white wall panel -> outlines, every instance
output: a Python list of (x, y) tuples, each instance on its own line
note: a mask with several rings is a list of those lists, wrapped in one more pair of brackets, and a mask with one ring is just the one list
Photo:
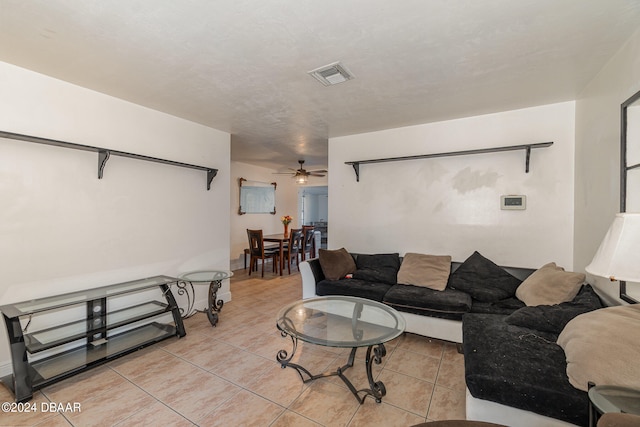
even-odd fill
[[(568, 269), (572, 269), (574, 111), (574, 102), (568, 102), (533, 108), (329, 139), (329, 171), (329, 248), (345, 247), (355, 252), (416, 252), (452, 255), (453, 259), (462, 261), (475, 250), (500, 264), (536, 268), (552, 260)], [(364, 165), (360, 165), (360, 182), (356, 182), (354, 171), (345, 161), (349, 161), (517, 145), (553, 141), (553, 147), (532, 150), (530, 173), (525, 173), (525, 151), (495, 153)], [(527, 209), (523, 211), (500, 210), (500, 196), (505, 194), (522, 194), (527, 196)]]
[[(196, 268), (229, 268), (229, 192), (230, 134), (174, 117), (4, 63), (0, 64), (0, 130), (125, 151), (220, 169), (210, 191), (206, 191), (206, 173), (201, 171), (113, 156), (107, 163), (102, 181), (97, 179), (97, 154), (0, 138), (0, 268), (2, 275), (0, 286), (0, 304), (35, 298), (161, 274), (173, 275)], [(4, 332), (0, 335), (0, 365), (9, 359)], [(206, 305), (206, 289), (198, 286), (198, 298)], [(227, 283), (220, 294), (227, 300), (230, 296)]]

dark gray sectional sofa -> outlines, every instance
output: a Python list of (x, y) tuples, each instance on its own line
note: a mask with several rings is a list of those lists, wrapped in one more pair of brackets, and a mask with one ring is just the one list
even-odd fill
[(586, 425), (588, 399), (586, 393), (571, 386), (567, 377), (564, 351), (556, 343), (557, 337), (568, 321), (579, 314), (602, 307), (601, 301), (590, 286), (584, 286), (573, 301), (552, 306), (528, 307), (514, 296), (518, 284), (536, 270), (531, 269), (499, 267), (476, 252), (463, 263), (452, 262), (448, 285), (443, 292), (417, 286), (392, 283), (403, 259), (396, 254), (367, 255), (353, 254), (357, 269), (351, 278), (326, 281), (318, 258), (301, 264), (304, 298), (323, 295), (347, 295), (373, 299), (389, 305), (402, 312), (407, 322), (407, 331), (423, 335), (462, 343), (465, 357), (465, 378), (467, 385), (467, 418), (498, 422), (507, 425)]

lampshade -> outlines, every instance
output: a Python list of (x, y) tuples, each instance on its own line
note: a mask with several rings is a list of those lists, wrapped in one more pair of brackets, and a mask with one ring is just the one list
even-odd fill
[(590, 264), (586, 267), (586, 271), (592, 275), (610, 278), (612, 280), (636, 282), (640, 282), (640, 213), (619, 213), (615, 218)]
[(306, 175), (300, 174), (298, 175), (297, 175), (295, 179), (297, 184), (306, 184), (308, 181), (308, 179)]

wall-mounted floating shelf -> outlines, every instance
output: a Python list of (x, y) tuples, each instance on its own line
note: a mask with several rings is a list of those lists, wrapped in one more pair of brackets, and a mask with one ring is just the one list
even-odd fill
[(352, 165), (356, 175), (357, 183), (359, 181), (360, 164), (366, 164), (401, 161), (423, 159), (441, 157), (445, 157), (476, 154), (522, 150), (526, 150), (525, 173), (529, 172), (530, 157), (531, 149), (538, 148), (543, 148), (551, 146), (554, 142), (545, 142), (543, 143), (525, 144), (521, 145), (511, 146), (469, 150), (450, 152), (407, 156), (386, 158), (365, 160), (353, 161), (345, 162), (345, 164)]
[(54, 146), (98, 153), (98, 179), (102, 179), (105, 165), (111, 155), (171, 165), (181, 167), (199, 170), (206, 171), (207, 175), (207, 190), (211, 188), (211, 183), (219, 170), (217, 169), (184, 163), (147, 156), (99, 147), (83, 145), (74, 143), (15, 133), (0, 131), (0, 138), (4, 138)]

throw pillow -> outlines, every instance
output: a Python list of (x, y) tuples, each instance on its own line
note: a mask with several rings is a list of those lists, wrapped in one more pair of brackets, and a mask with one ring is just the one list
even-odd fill
[(336, 250), (319, 249), (319, 262), (325, 278), (331, 280), (336, 280), (344, 278), (348, 274), (354, 273), (356, 269), (356, 265), (354, 260), (350, 253), (344, 248)]
[(603, 307), (601, 302), (598, 296), (590, 285), (585, 285), (581, 289), (577, 296), (572, 301), (554, 305), (527, 306), (517, 310), (505, 318), (505, 322), (514, 325), (545, 332), (550, 332), (559, 335), (569, 321), (581, 314), (598, 309)]
[(398, 271), (400, 267), (400, 258), (397, 252), (392, 254), (384, 254), (364, 255), (358, 254), (356, 258), (356, 265), (357, 269), (353, 275), (353, 278), (377, 283), (396, 284)]
[(479, 252), (475, 251), (456, 271), (452, 273), (449, 282), (450, 287), (470, 294), (473, 299), (483, 302), (496, 302), (514, 296), (517, 289), (521, 281), (490, 260), (482, 256)]
[(567, 366), (566, 370), (570, 383), (575, 387), (584, 391), (588, 390), (587, 383), (591, 381), (598, 385), (606, 385), (637, 388), (640, 383), (640, 365), (637, 360), (640, 349), (640, 342), (637, 331), (640, 324), (640, 304), (610, 307), (579, 315), (568, 323), (559, 336), (557, 342), (565, 351)]
[(425, 287), (436, 290), (442, 291), (446, 288), (451, 268), (451, 256), (441, 256), (413, 253), (406, 253), (404, 257), (397, 276), (399, 284), (404, 284)]
[(528, 306), (547, 305), (559, 304), (563, 302), (571, 301), (577, 294), (585, 279), (585, 275), (581, 273), (567, 272), (562, 268), (553, 263), (548, 263), (530, 275), (517, 289), (516, 296)]

